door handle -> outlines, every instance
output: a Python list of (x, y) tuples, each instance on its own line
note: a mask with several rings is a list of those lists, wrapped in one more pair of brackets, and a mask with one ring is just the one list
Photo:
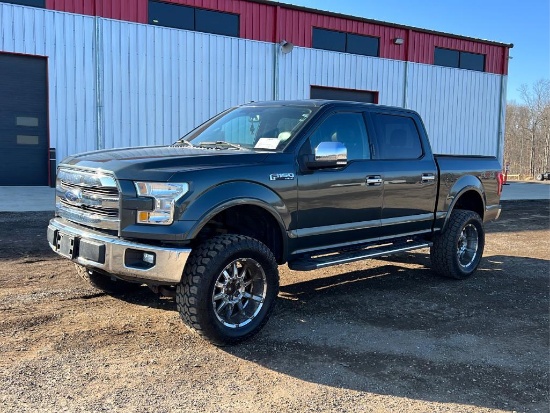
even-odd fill
[(381, 176), (377, 175), (375, 176), (368, 176), (366, 180), (367, 187), (368, 186), (379, 186), (382, 184), (382, 180)]
[(433, 183), (435, 180), (435, 175), (432, 173), (425, 173), (423, 174), (422, 175), (422, 183)]

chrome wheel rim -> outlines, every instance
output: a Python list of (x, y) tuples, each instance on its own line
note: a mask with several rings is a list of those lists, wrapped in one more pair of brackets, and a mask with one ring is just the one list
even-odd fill
[(457, 250), (457, 254), (459, 265), (463, 268), (467, 268), (474, 262), (477, 257), (477, 253), (479, 246), (479, 238), (477, 228), (472, 224), (467, 224), (463, 229), (459, 237), (458, 241)]
[(267, 291), (267, 285), (265, 272), (258, 262), (250, 258), (239, 258), (228, 264), (221, 272), (216, 279), (212, 295), (212, 303), (215, 315), (220, 322), (225, 326), (231, 328), (237, 328), (242, 327), (248, 324), (258, 315), (264, 304)]

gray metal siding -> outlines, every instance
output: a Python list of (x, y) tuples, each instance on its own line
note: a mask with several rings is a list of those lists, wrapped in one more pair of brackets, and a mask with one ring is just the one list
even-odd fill
[(101, 148), (163, 144), (171, 142), (192, 128), (227, 107), (252, 101), (309, 98), (311, 85), (373, 91), (379, 92), (379, 104), (409, 107), (418, 111), (424, 118), (435, 152), (461, 154), (502, 155), (502, 119), (501, 102), (505, 102), (505, 95), (501, 95), (501, 85), (506, 79), (499, 75), (298, 47), (288, 54), (275, 56), (276, 45), (268, 43), (25, 7), (0, 3), (0, 51), (48, 56), (50, 136), (51, 146), (57, 148), (58, 160), (70, 154)]
[(222, 36), (102, 19), (103, 58), (104, 68), (103, 94), (105, 125), (105, 147), (166, 144), (228, 107), (252, 101), (272, 100), (273, 56), (273, 46), (266, 43), (245, 40)]
[(297, 99), (310, 98), (310, 85), (373, 91), (379, 91), (379, 104), (401, 106), (403, 101), (403, 80), (405, 65), (403, 61), (385, 59), (314, 49), (295, 47), (292, 52), (280, 57), (279, 95), (280, 99)]
[(409, 63), (408, 92), (408, 107), (419, 112), (423, 119), (427, 129), (434, 152), (444, 154), (485, 155), (497, 156), (499, 152), (499, 137), (501, 76), (493, 74), (421, 64)]

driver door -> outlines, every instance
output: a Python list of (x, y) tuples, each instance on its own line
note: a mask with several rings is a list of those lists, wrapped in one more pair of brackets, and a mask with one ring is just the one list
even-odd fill
[(301, 156), (311, 154), (320, 142), (335, 141), (343, 143), (347, 150), (347, 164), (342, 167), (311, 170), (303, 170), (298, 173), (298, 214), (296, 235), (298, 239), (299, 249), (296, 253), (303, 253), (311, 249), (337, 247), (376, 239), (381, 223), (381, 214), (383, 190), (382, 181), (382, 171), (380, 162), (371, 159), (370, 146), (363, 112), (346, 111), (329, 113), (311, 134), (300, 151)]

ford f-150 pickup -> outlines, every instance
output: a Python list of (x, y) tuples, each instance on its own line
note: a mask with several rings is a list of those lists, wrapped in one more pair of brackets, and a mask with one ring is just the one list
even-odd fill
[(433, 270), (443, 276), (464, 279), (476, 271), (484, 251), (484, 222), (499, 218), (502, 183), (501, 167), (496, 157), (433, 155), (423, 122), (416, 112), (399, 108), (348, 102), (308, 100), (253, 103), (233, 108), (214, 117), (169, 146), (103, 150), (68, 157), (58, 165), (56, 188), (56, 212), (48, 227), (48, 241), (53, 251), (75, 262), (78, 272), (95, 286), (109, 292), (123, 292), (142, 284), (176, 297), (177, 307), (183, 321), (207, 340), (219, 345), (236, 343), (252, 336), (264, 326), (272, 311), (279, 289), (278, 266), (287, 263), (292, 270), (309, 270), (412, 250), (429, 247)]

